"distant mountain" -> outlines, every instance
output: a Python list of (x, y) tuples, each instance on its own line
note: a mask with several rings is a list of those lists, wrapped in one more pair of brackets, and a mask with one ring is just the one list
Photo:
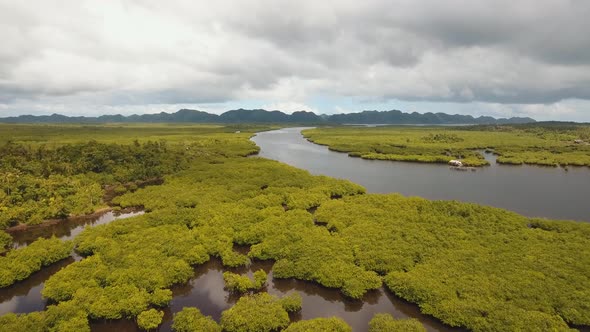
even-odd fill
[(9, 123), (129, 123), (259, 123), (328, 124), (434, 124), (511, 124), (536, 122), (531, 118), (522, 118), (518, 117), (497, 119), (487, 116), (482, 116), (475, 118), (469, 115), (452, 115), (444, 113), (404, 113), (398, 110), (384, 111), (365, 111), (358, 113), (327, 115), (317, 115), (313, 112), (299, 111), (289, 115), (277, 110), (269, 111), (262, 109), (244, 110), (246, 109), (231, 110), (219, 115), (196, 110), (182, 109), (174, 113), (165, 113), (123, 116), (119, 114), (115, 115), (105, 115), (97, 117), (70, 117), (58, 114), (38, 116), (24, 115), (13, 117), (0, 118), (0, 122)]
[(384, 112), (374, 111), (364, 111), (359, 113), (339, 114), (333, 115), (329, 117), (329, 122), (344, 124), (496, 124), (519, 123), (525, 123), (536, 122), (531, 118), (519, 118), (515, 117), (508, 119), (503, 118), (497, 119), (487, 116), (482, 116), (475, 118), (469, 115), (452, 115), (444, 113), (432, 113), (430, 112), (422, 114), (416, 112), (410, 113), (404, 113), (398, 110), (393, 110)]
[(290, 116), (282, 112), (278, 111), (268, 111), (261, 109), (248, 110), (242, 109), (236, 110), (231, 110), (224, 113), (220, 115), (217, 122), (228, 123), (281, 123), (290, 122), (289, 120)]

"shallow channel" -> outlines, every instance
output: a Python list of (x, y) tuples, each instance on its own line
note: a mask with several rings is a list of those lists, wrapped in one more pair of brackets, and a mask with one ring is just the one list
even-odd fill
[[(64, 267), (82, 258), (74, 253), (72, 256), (43, 268), (39, 271), (34, 273), (28, 278), (11, 286), (0, 289), (0, 316), (9, 313), (27, 313), (35, 311), (42, 311), (46, 306), (46, 301), (42, 298), (41, 293), (45, 281), (54, 274)], [(73, 238), (77, 235), (85, 228), (108, 223), (118, 219), (128, 218), (143, 214), (143, 211), (137, 211), (126, 213), (117, 213), (109, 211), (97, 216), (87, 217), (79, 217), (68, 219), (47, 225), (40, 225), (31, 227), (11, 233), (14, 248), (21, 248), (26, 246), (39, 238), (48, 238), (55, 236), (63, 240), (68, 240)]]
[[(339, 290), (323, 287), (314, 283), (290, 279), (273, 279), (271, 270), (273, 262), (257, 261), (246, 268), (234, 269), (224, 269), (218, 258), (212, 260), (196, 268), (194, 277), (186, 284), (173, 287), (173, 299), (169, 306), (164, 311), (163, 323), (158, 331), (170, 331), (173, 313), (180, 311), (184, 307), (197, 307), (204, 314), (210, 316), (219, 323), (222, 311), (231, 307), (240, 297), (230, 293), (224, 289), (223, 271), (228, 270), (238, 273), (251, 275), (255, 270), (262, 269), (268, 273), (267, 285), (264, 291), (274, 295), (282, 296), (296, 290), (302, 297), (302, 311), (291, 316), (292, 321), (311, 318), (336, 316), (343, 319), (356, 331), (367, 331), (370, 319), (377, 313), (389, 313), (398, 318), (418, 318), (428, 331), (461, 331), (444, 325), (439, 321), (429, 316), (421, 314), (417, 305), (412, 304), (398, 298), (386, 290), (382, 289), (369, 292), (361, 301), (350, 300), (343, 296)], [(115, 331), (134, 332), (139, 331), (133, 321), (129, 320), (93, 322), (91, 326), (93, 332), (102, 332)]]

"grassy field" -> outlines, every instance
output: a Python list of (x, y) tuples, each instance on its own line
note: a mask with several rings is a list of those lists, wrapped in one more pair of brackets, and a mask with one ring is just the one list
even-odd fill
[(104, 143), (130, 144), (136, 140), (140, 142), (165, 140), (170, 143), (190, 143), (198, 140), (198, 136), (209, 136), (213, 134), (234, 134), (239, 131), (235, 136), (243, 139), (245, 137), (262, 130), (278, 129), (278, 126), (260, 125), (216, 125), (196, 124), (192, 125), (176, 124), (106, 124), (102, 125), (66, 124), (0, 124), (0, 145), (4, 144), (9, 141), (16, 143), (27, 144), (35, 146), (42, 145), (54, 147), (66, 144), (84, 143), (93, 140)]
[[(50, 304), (44, 311), (20, 315), (10, 314), (0, 317), (0, 331), (90, 331), (89, 322), (104, 319), (133, 319), (143, 330), (155, 329), (160, 325), (164, 308), (172, 301), (172, 285), (186, 283), (194, 274), (194, 268), (217, 256), (226, 268), (248, 265), (251, 260), (271, 260), (274, 278), (293, 278), (340, 290), (345, 296), (362, 301), (366, 292), (385, 287), (398, 296), (419, 305), (421, 311), (437, 318), (448, 325), (464, 327), (476, 331), (570, 331), (570, 325), (590, 326), (590, 224), (529, 218), (505, 210), (452, 201), (434, 201), (397, 195), (365, 194), (364, 188), (349, 181), (320, 176), (271, 160), (244, 157), (257, 150), (245, 129), (239, 134), (225, 127), (191, 127), (174, 135), (174, 126), (122, 126), (122, 145), (113, 143), (119, 129), (108, 126), (96, 130), (106, 133), (100, 147), (107, 165), (118, 165), (118, 154), (107, 153), (127, 148), (151, 151), (150, 163), (128, 164), (138, 169), (163, 167), (163, 184), (125, 191), (112, 202), (121, 208), (143, 206), (146, 214), (86, 229), (70, 242), (40, 240), (23, 249), (9, 249), (6, 255), (0, 257), (0, 288), (28, 278), (31, 273), (68, 256), (72, 247), (83, 259), (60, 270), (44, 283), (42, 295)], [(345, 323), (337, 319), (317, 319), (305, 322), (293, 322), (291, 313), (301, 309), (301, 299), (295, 295), (278, 299), (259, 290), (263, 279), (226, 274), (226, 287), (245, 292), (233, 307), (223, 312), (218, 323), (204, 316), (195, 308), (186, 308), (175, 315), (174, 324), (176, 331), (194, 331), (205, 325), (210, 331), (291, 331), (328, 329), (350, 331)], [(414, 320), (398, 320), (377, 314), (370, 324), (370, 331), (408, 330), (423, 331), (421, 324)], [(402, 132), (413, 133), (415, 138), (477, 136), (486, 130), (406, 128)], [(52, 138), (62, 149), (68, 141), (75, 148), (98, 147), (69, 132), (61, 138)], [(183, 167), (175, 168), (162, 161), (170, 150), (180, 154)], [(320, 133), (340, 130), (358, 132), (362, 141), (366, 128), (320, 129)], [(175, 138), (153, 147), (153, 139), (163, 133)], [(120, 170), (115, 166), (101, 170), (106, 179)], [(19, 211), (19, 205), (2, 205), (4, 212)], [(65, 182), (80, 175), (67, 172), (60, 175)], [(32, 182), (23, 182), (17, 189), (27, 193)], [(65, 159), (65, 163), (78, 164), (77, 153), (72, 152), (73, 159)], [(23, 145), (28, 133), (10, 144)], [(234, 251), (236, 245), (248, 247), (248, 253)], [(138, 130), (146, 130), (152, 136), (140, 137)], [(377, 128), (382, 134), (399, 128)], [(72, 126), (71, 130), (86, 136), (82, 129)], [(4, 236), (3, 243), (10, 243), (10, 237)], [(3, 194), (13, 198), (13, 190)], [(144, 142), (135, 145), (135, 137)], [(40, 153), (37, 146), (31, 155)]]
[(436, 163), (447, 163), (453, 159), (459, 159), (467, 166), (483, 166), (488, 164), (479, 151), (488, 150), (498, 155), (497, 162), (505, 164), (531, 164), (547, 166), (569, 165), (582, 166), (590, 166), (590, 125), (530, 124), (526, 125), (477, 126), (461, 127), (414, 127), (406, 126), (368, 127), (332, 127), (311, 129), (303, 131), (304, 137), (315, 143), (328, 146), (332, 151), (347, 152), (350, 156), (368, 159)]

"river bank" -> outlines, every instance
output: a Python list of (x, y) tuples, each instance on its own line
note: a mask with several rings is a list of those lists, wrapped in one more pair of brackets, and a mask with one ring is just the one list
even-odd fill
[(371, 193), (400, 193), (407, 196), (418, 196), (433, 200), (456, 200), (503, 208), (531, 217), (536, 217), (566, 220), (590, 221), (590, 206), (586, 201), (590, 194), (590, 173), (586, 167), (569, 167), (567, 172), (560, 168), (524, 165), (500, 165), (496, 163), (497, 156), (491, 153), (483, 153), (483, 157), (491, 165), (479, 168), (474, 172), (456, 172), (445, 165), (391, 161), (369, 160), (358, 158), (350, 158), (347, 154), (331, 151), (326, 147), (309, 142), (300, 133), (303, 128), (289, 128), (257, 134), (252, 140), (261, 147), (260, 157), (276, 160), (306, 170), (316, 175), (324, 175), (349, 180), (362, 185)]

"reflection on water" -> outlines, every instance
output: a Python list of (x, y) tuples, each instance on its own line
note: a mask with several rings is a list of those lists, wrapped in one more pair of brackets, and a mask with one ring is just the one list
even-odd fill
[[(291, 316), (293, 320), (338, 316), (345, 320), (356, 331), (367, 331), (370, 319), (377, 313), (389, 313), (398, 318), (404, 318), (411, 317), (419, 319), (426, 327), (428, 331), (455, 331), (459, 330), (445, 326), (433, 318), (420, 313), (418, 307), (397, 298), (388, 291), (381, 289), (370, 292), (360, 301), (347, 299), (338, 290), (326, 288), (313, 283), (289, 279), (273, 279), (271, 268), (273, 263), (256, 261), (247, 268), (229, 269), (234, 272), (252, 276), (253, 272), (259, 269), (263, 269), (269, 274), (265, 291), (278, 296), (282, 296), (290, 292), (297, 291), (302, 295), (302, 309), (300, 313)], [(218, 322), (222, 312), (234, 304), (240, 297), (225, 291), (222, 273), (225, 270), (218, 259), (213, 260), (195, 269), (195, 275), (187, 284), (173, 287), (173, 299), (169, 307), (165, 309), (164, 321), (158, 331), (171, 331), (172, 314), (179, 311), (184, 307), (198, 307), (203, 314), (210, 316)], [(92, 322), (92, 331), (96, 332), (119, 331), (139, 331), (134, 322), (127, 320)]]
[(46, 280), (52, 275), (64, 267), (75, 261), (70, 257), (51, 265), (33, 274), (28, 278), (9, 287), (0, 289), (0, 316), (9, 313), (25, 313), (44, 310), (46, 303), (41, 296), (41, 291)]
[(143, 214), (143, 211), (136, 211), (125, 213), (117, 213), (112, 211), (108, 211), (98, 216), (87, 216), (65, 219), (54, 223), (31, 226), (26, 229), (13, 231), (10, 233), (13, 238), (13, 248), (19, 248), (24, 247), (33, 242), (40, 237), (47, 238), (54, 236), (64, 240), (70, 240), (82, 232), (85, 227), (106, 224), (114, 220), (129, 218)]
[[(28, 278), (9, 287), (0, 289), (0, 316), (9, 312), (18, 313), (23, 313), (44, 310), (46, 303), (41, 296), (41, 291), (45, 281), (59, 270), (75, 261), (79, 261), (83, 258), (73, 252), (71, 257), (48, 266), (33, 274)], [(18, 248), (24, 247), (41, 237), (48, 238), (55, 236), (63, 240), (71, 239), (77, 235), (85, 228), (108, 223), (114, 220), (127, 218), (143, 214), (143, 211), (117, 214), (111, 211), (97, 216), (73, 218), (64, 220), (54, 224), (27, 228), (26, 230), (21, 230), (11, 233), (13, 240), (13, 247)]]
[(540, 217), (586, 221), (590, 221), (590, 205), (587, 201), (590, 196), (590, 169), (586, 167), (569, 167), (567, 172), (562, 168), (530, 166), (519, 166), (499, 165), (495, 163), (495, 157), (491, 154), (483, 155), (491, 162), (491, 166), (479, 168), (474, 172), (461, 172), (450, 169), (447, 165), (371, 160), (350, 157), (345, 153), (329, 151), (327, 147), (309, 142), (300, 135), (301, 128), (289, 128), (259, 133), (251, 139), (261, 148), (259, 156), (280, 161), (309, 171), (313, 174), (318, 174), (347, 179), (364, 186), (371, 193), (388, 193), (395, 192), (410, 196), (418, 196), (430, 199), (466, 201), (508, 209), (532, 217)]

